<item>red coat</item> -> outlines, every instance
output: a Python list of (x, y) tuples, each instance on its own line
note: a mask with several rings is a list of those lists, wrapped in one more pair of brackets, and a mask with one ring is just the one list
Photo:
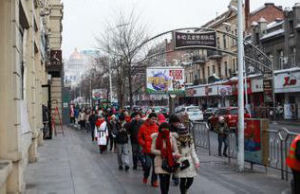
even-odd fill
[(144, 124), (140, 127), (140, 129), (138, 133), (138, 141), (142, 148), (144, 153), (151, 153), (151, 149), (152, 139), (151, 135), (158, 132), (158, 125), (155, 123), (151, 125), (150, 126), (149, 119), (147, 119)]

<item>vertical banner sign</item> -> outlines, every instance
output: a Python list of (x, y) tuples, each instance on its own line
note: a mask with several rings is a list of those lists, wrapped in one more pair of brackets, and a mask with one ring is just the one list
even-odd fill
[(184, 94), (185, 90), (184, 83), (184, 69), (181, 67), (156, 67), (154, 68), (148, 68), (146, 72), (147, 80), (147, 92), (151, 94)]
[(50, 59), (51, 65), (56, 66), (62, 66), (62, 51), (60, 50), (51, 50), (50, 53)]
[(212, 32), (194, 33), (188, 33), (178, 32), (174, 32), (175, 40), (175, 49), (177, 48), (186, 47), (199, 46), (203, 46), (216, 47), (216, 32)]
[(271, 102), (273, 101), (272, 94), (272, 80), (270, 79), (265, 79), (263, 80), (264, 96), (264, 101), (267, 102)]
[(268, 121), (265, 119), (246, 119), (245, 122), (245, 133), (244, 131), (245, 136), (244, 141), (245, 157), (245, 161), (246, 161), (259, 164), (267, 165), (268, 161), (268, 151), (269, 147), (268, 142), (269, 142), (268, 135), (269, 134), (264, 131), (268, 130)]

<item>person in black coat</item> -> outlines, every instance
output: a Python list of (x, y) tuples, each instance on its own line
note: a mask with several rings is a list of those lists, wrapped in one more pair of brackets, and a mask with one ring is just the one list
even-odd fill
[(91, 133), (92, 141), (94, 141), (95, 137), (94, 133), (96, 120), (97, 120), (97, 117), (94, 110), (92, 110), (92, 112), (89, 117), (88, 119), (90, 124)]
[(141, 151), (141, 148), (138, 142), (137, 136), (140, 128), (143, 123), (143, 121), (141, 118), (141, 113), (137, 112), (136, 112), (131, 115), (131, 119), (132, 119), (129, 125), (128, 130), (130, 137), (132, 148), (133, 167), (134, 170), (136, 170), (138, 161), (140, 161), (143, 166), (144, 161), (143, 158)]

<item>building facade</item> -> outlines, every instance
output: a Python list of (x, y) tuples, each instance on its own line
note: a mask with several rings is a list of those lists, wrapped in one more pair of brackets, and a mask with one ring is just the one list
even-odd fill
[(47, 33), (48, 27), (44, 22), (45, 15), (52, 10), (52, 1), (43, 1), (35, 0), (31, 1), (19, 0), (11, 0), (7, 1), (0, 1), (0, 65), (0, 106), (1, 110), (0, 114), (1, 118), (0, 127), (0, 162), (1, 166), (0, 171), (0, 189), (0, 193), (21, 193), (25, 191), (24, 174), (24, 170), (29, 162), (36, 162), (38, 157), (37, 150), (38, 145), (42, 144), (43, 135), (42, 131), (43, 127), (42, 109), (42, 105), (47, 105), (47, 99), (44, 95), (42, 86), (48, 84), (47, 61)]
[(269, 57), (272, 60), (274, 72), (274, 90), (276, 98), (276, 103), (284, 107), (284, 118), (289, 119), (300, 119), (300, 87), (299, 83), (300, 77), (300, 36), (300, 4), (296, 3), (292, 9), (284, 9), (284, 19), (278, 19), (268, 24), (266, 20), (262, 18), (257, 22), (252, 23), (252, 42), (264, 51)]

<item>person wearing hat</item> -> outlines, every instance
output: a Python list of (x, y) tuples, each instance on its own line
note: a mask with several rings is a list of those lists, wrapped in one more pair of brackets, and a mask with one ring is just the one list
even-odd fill
[(166, 118), (165, 118), (164, 114), (160, 113), (158, 115), (158, 123), (159, 125), (165, 122), (166, 122)]
[(197, 176), (197, 172), (196, 169), (200, 167), (200, 165), (198, 157), (195, 150), (195, 147), (193, 139), (189, 132), (189, 130), (183, 125), (185, 124), (181, 124), (177, 126), (177, 132), (178, 136), (177, 141), (177, 145), (180, 157), (178, 161), (180, 163), (180, 167), (178, 171), (176, 172), (175, 176), (179, 178), (180, 180), (180, 190), (181, 194), (186, 194), (188, 190), (191, 186), (193, 182), (195, 176)]
[[(159, 131), (158, 133), (154, 133), (151, 135), (152, 139), (151, 151), (155, 156), (154, 163), (155, 169), (155, 173), (159, 175), (160, 181), (160, 186), (161, 194), (168, 194), (169, 190), (170, 180), (171, 171), (175, 171), (177, 163), (176, 163), (175, 159), (181, 158), (179, 157), (176, 139), (177, 135), (176, 133), (171, 133), (170, 131), (170, 127), (168, 123), (164, 122), (159, 127)], [(163, 164), (164, 166), (163, 161), (166, 163), (168, 168), (164, 170)], [(166, 170), (171, 169), (168, 171)]]
[(103, 117), (101, 115), (96, 122), (95, 133), (94, 131), (96, 140), (97, 138), (97, 143), (99, 147), (100, 154), (101, 154), (106, 150), (108, 137), (109, 134), (108, 133), (107, 123)]
[(151, 166), (152, 168), (151, 185), (154, 187), (158, 187), (157, 175), (156, 174), (154, 170), (154, 156), (151, 152), (151, 148), (152, 140), (151, 135), (158, 132), (157, 118), (157, 114), (155, 113), (150, 113), (147, 120), (144, 123), (140, 128), (139, 132), (138, 133), (138, 141), (141, 147), (142, 147), (142, 151), (144, 155), (144, 166), (143, 168), (144, 172), (143, 183), (147, 185), (147, 181), (150, 174)]
[(218, 135), (218, 155), (221, 156), (222, 152), (222, 145), (224, 142), (223, 156), (227, 157), (227, 152), (228, 142), (229, 144), (228, 139), (229, 129), (225, 121), (225, 118), (223, 116), (219, 116), (217, 126), (215, 128), (216, 132)]

